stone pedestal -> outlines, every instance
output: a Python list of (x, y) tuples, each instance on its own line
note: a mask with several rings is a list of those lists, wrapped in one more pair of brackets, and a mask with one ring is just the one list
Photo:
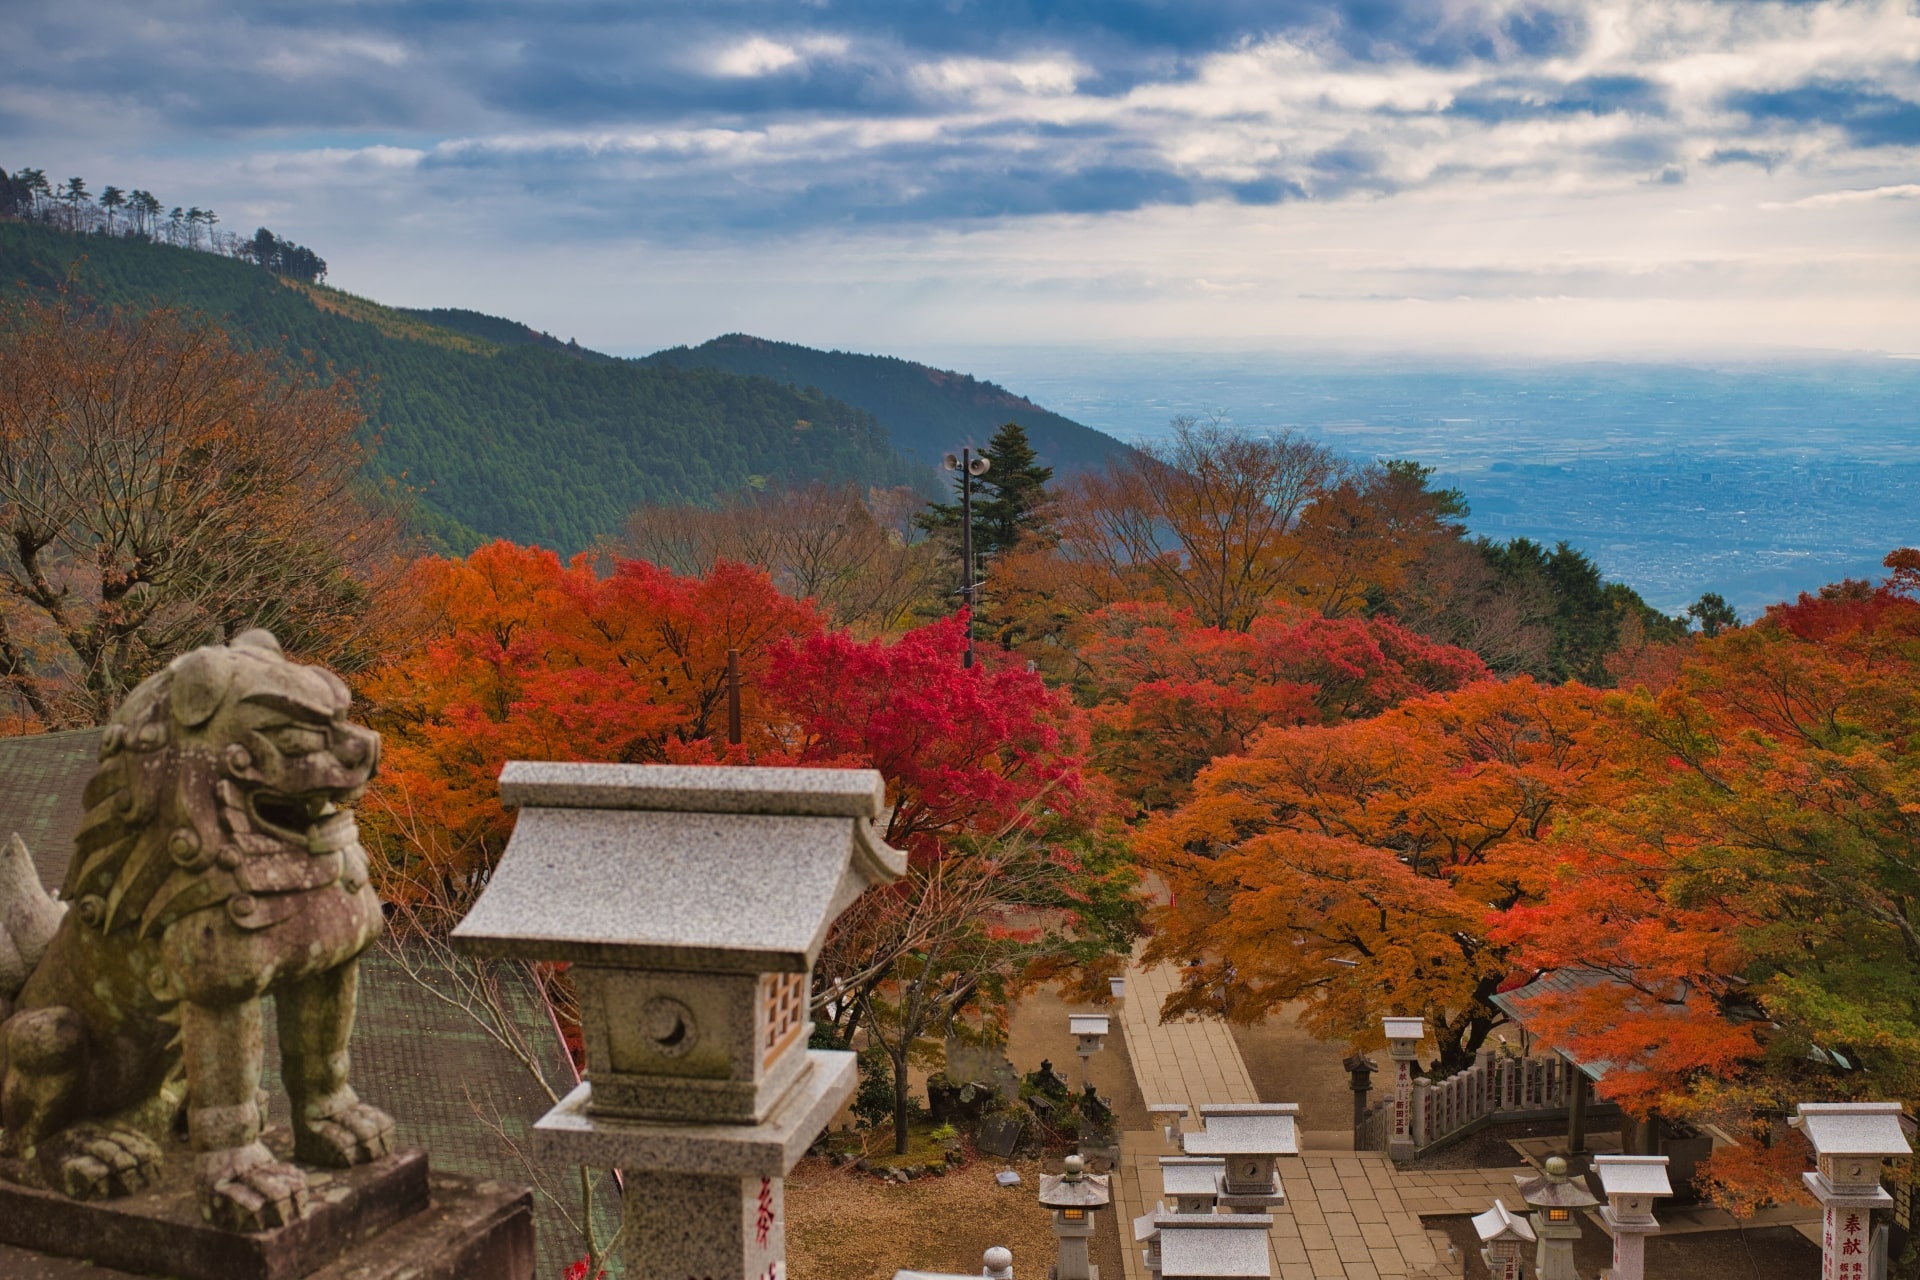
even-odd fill
[(430, 1175), (426, 1154), (411, 1149), (347, 1171), (309, 1171), (310, 1208), (306, 1217), (274, 1231), (238, 1234), (203, 1221), (194, 1188), (192, 1154), (181, 1145), (169, 1151), (159, 1184), (131, 1197), (85, 1202), (9, 1182), (0, 1182), (0, 1243), (21, 1249), (0, 1271), (10, 1277), (165, 1276), (181, 1280), (384, 1280), (529, 1280), (535, 1266), (530, 1191), (446, 1175)]
[(1616, 1219), (1609, 1208), (1604, 1207), (1599, 1211), (1613, 1238), (1612, 1267), (1602, 1272), (1603, 1280), (1645, 1280), (1644, 1259), (1645, 1238), (1659, 1230), (1657, 1224), (1624, 1223)]
[(736, 1177), (650, 1172), (630, 1172), (624, 1175), (623, 1227), (629, 1234), (628, 1257), (671, 1261), (661, 1275), (780, 1280), (784, 1273), (784, 1179), (777, 1177)]
[(659, 1123), (596, 1115), (591, 1104), (591, 1083), (583, 1083), (534, 1126), (534, 1151), (541, 1160), (624, 1169), (623, 1213), (630, 1226), (624, 1257), (633, 1273), (710, 1280), (784, 1280), (784, 1175), (801, 1157), (834, 1113), (852, 1097), (856, 1083), (853, 1053), (806, 1050), (809, 1068), (786, 1097), (761, 1124)]

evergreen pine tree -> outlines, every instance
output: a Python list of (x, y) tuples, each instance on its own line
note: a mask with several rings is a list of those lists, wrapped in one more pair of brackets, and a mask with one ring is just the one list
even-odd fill
[[(1040, 465), (1022, 426), (1010, 421), (998, 429), (981, 455), (991, 463), (988, 472), (974, 481), (973, 536), (975, 555), (986, 561), (1012, 548), (1027, 533), (1044, 531), (1043, 499), (1054, 469)], [(959, 490), (964, 478), (956, 474), (953, 481), (956, 493), (955, 502), (930, 504), (928, 510), (915, 518), (917, 523), (929, 532), (952, 531), (957, 535), (961, 517)]]

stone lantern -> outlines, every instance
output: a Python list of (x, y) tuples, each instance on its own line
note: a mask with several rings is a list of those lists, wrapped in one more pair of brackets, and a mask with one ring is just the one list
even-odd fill
[(1053, 1211), (1053, 1231), (1059, 1243), (1059, 1260), (1055, 1275), (1057, 1280), (1098, 1280), (1098, 1269), (1089, 1260), (1088, 1243), (1094, 1231), (1094, 1212), (1110, 1203), (1111, 1193), (1109, 1177), (1086, 1173), (1080, 1156), (1068, 1155), (1061, 1175), (1041, 1175), (1038, 1203)]
[(1482, 1245), (1482, 1257), (1494, 1280), (1521, 1280), (1523, 1254), (1526, 1246), (1536, 1243), (1535, 1232), (1524, 1217), (1517, 1217), (1507, 1210), (1502, 1200), (1496, 1199), (1493, 1207), (1471, 1220)]
[(1149, 1274), (1155, 1277), (1159, 1276), (1161, 1262), (1160, 1255), (1160, 1238), (1158, 1221), (1169, 1214), (1163, 1202), (1158, 1202), (1153, 1209), (1133, 1219), (1133, 1232), (1135, 1243), (1142, 1245), (1142, 1262)]
[(1375, 1061), (1363, 1054), (1356, 1053), (1344, 1058), (1342, 1068), (1349, 1073), (1349, 1086), (1353, 1096), (1353, 1123), (1355, 1136), (1358, 1141), (1366, 1121), (1369, 1097), (1372, 1086), (1372, 1074), (1379, 1069)]
[(1416, 1151), (1412, 1120), (1413, 1094), (1413, 1073), (1417, 1064), (1415, 1056), (1419, 1045), (1425, 1035), (1425, 1019), (1414, 1017), (1385, 1017), (1383, 1022), (1394, 1072), (1394, 1090), (1390, 1114), (1389, 1155), (1396, 1161), (1412, 1160)]
[(1124, 999), (1126, 991), (1126, 980), (1124, 976), (1110, 976), (1109, 981), (1109, 987), (1112, 1000), (1118, 1002)]
[(1162, 1157), (1159, 1162), (1163, 1184), (1163, 1195), (1174, 1203), (1174, 1212), (1185, 1215), (1213, 1213), (1216, 1209), (1227, 1164), (1222, 1158), (1206, 1157)]
[(1069, 1014), (1069, 1032), (1076, 1038), (1076, 1053), (1082, 1061), (1084, 1072), (1088, 1059), (1102, 1050), (1105, 1036), (1110, 1032), (1111, 1025), (1110, 1014)]
[(1158, 1215), (1160, 1280), (1272, 1280), (1271, 1230), (1274, 1218), (1266, 1214), (1219, 1213), (1204, 1215)]
[(1538, 1177), (1514, 1176), (1520, 1195), (1532, 1211), (1531, 1225), (1537, 1238), (1536, 1280), (1579, 1280), (1575, 1267), (1574, 1244), (1582, 1235), (1576, 1212), (1598, 1205), (1598, 1200), (1587, 1191), (1584, 1185), (1569, 1178), (1565, 1159), (1554, 1155), (1545, 1161), (1543, 1174)]
[(1900, 1105), (1892, 1102), (1864, 1103), (1801, 1103), (1789, 1123), (1802, 1132), (1815, 1152), (1817, 1171), (1803, 1174), (1806, 1185), (1823, 1207), (1822, 1280), (1867, 1280), (1872, 1243), (1872, 1210), (1892, 1207), (1894, 1200), (1881, 1186), (1884, 1158), (1910, 1156), (1912, 1149), (1902, 1126)]
[(903, 875), (906, 857), (883, 844), (873, 824), (884, 812), (883, 781), (876, 771), (509, 762), (501, 774), (501, 800), (521, 808), (512, 839), (484, 892), (452, 938), (474, 955), (570, 963), (586, 1050), (586, 1079), (533, 1127), (535, 1158), (623, 1170), (628, 1273), (761, 1280), (784, 1273), (783, 1177), (855, 1089), (853, 1054), (808, 1050), (810, 972), (832, 922), (865, 889)]
[(1673, 1195), (1668, 1175), (1668, 1156), (1623, 1156), (1603, 1155), (1594, 1157), (1593, 1169), (1609, 1202), (1599, 1211), (1613, 1238), (1613, 1264), (1605, 1280), (1644, 1280), (1644, 1237), (1660, 1230), (1652, 1208), (1654, 1198)]
[(1170, 1146), (1176, 1146), (1182, 1133), (1182, 1123), (1191, 1109), (1188, 1103), (1153, 1103), (1148, 1105), (1148, 1111), (1160, 1128), (1166, 1143)]
[(1222, 1158), (1224, 1166), (1218, 1205), (1226, 1209), (1278, 1208), (1285, 1203), (1284, 1189), (1276, 1166), (1279, 1157), (1299, 1155), (1296, 1126), (1298, 1104), (1233, 1103), (1229, 1104), (1202, 1104), (1199, 1109), (1204, 1128), (1183, 1138), (1185, 1155)]

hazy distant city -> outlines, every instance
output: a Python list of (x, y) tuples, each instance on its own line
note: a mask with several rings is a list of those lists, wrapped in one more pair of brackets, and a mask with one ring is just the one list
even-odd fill
[(1196, 354), (1161, 356), (985, 349), (967, 354), (968, 368), (1090, 426), (1133, 440), (1152, 438), (1177, 414), (1219, 413), (1249, 431), (1298, 428), (1358, 457), (1413, 457), (1437, 468), (1438, 480), (1466, 491), (1475, 533), (1573, 543), (1662, 610), (1677, 610), (1706, 591), (1719, 591), (1746, 615), (1840, 577), (1877, 577), (1887, 550), (1920, 541), (1920, 363), (1884, 359), (1693, 368), (1629, 364), (1400, 367), (1390, 372), (1353, 358), (1314, 362)]

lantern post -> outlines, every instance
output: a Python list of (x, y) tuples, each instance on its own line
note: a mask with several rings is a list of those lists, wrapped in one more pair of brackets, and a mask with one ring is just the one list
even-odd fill
[(458, 947), (485, 957), (569, 963), (578, 998), (588, 1077), (533, 1127), (535, 1159), (623, 1170), (623, 1262), (629, 1275), (784, 1280), (784, 1177), (856, 1088), (853, 1054), (809, 1050), (811, 970), (833, 922), (866, 888), (903, 875), (906, 857), (883, 844), (873, 823), (884, 814), (883, 781), (876, 771), (510, 762), (501, 773), (501, 799), (520, 810), (509, 845), (477, 903), (451, 936)]
[(1907, 1156), (1913, 1152), (1901, 1123), (1901, 1105), (1891, 1102), (1801, 1103), (1788, 1123), (1802, 1132), (1815, 1152), (1817, 1171), (1803, 1174), (1805, 1185), (1823, 1207), (1822, 1280), (1869, 1280), (1874, 1210), (1892, 1208), (1894, 1201), (1880, 1184), (1885, 1158)]
[(1413, 1075), (1418, 1047), (1425, 1034), (1424, 1018), (1386, 1017), (1383, 1022), (1394, 1072), (1394, 1090), (1390, 1114), (1389, 1153), (1395, 1162), (1410, 1161), (1416, 1153), (1413, 1131)]
[(1646, 1236), (1660, 1230), (1652, 1210), (1653, 1199), (1672, 1195), (1666, 1156), (1625, 1156), (1603, 1155), (1594, 1157), (1593, 1169), (1609, 1202), (1599, 1211), (1613, 1238), (1613, 1263), (1604, 1280), (1644, 1280), (1644, 1248)]

